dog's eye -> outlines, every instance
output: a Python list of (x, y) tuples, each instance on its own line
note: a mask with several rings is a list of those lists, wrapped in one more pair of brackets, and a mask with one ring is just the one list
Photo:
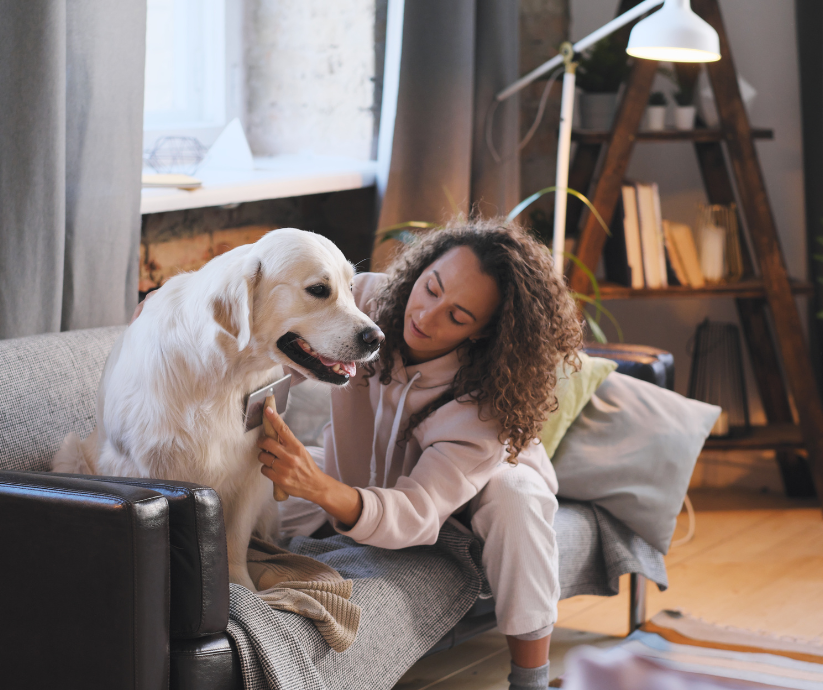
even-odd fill
[(316, 284), (305, 289), (313, 296), (319, 298), (326, 298), (330, 296), (330, 290), (328, 286), (324, 284)]

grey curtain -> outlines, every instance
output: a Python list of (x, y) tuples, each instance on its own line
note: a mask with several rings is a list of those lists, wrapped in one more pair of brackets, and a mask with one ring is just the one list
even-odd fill
[(145, 39), (146, 0), (112, 2), (105, 0), (0, 0), (0, 267), (0, 338), (124, 323), (136, 305), (140, 233), (140, 186)]
[(516, 151), (519, 128), (518, 98), (514, 97), (499, 106), (494, 116), (494, 143), (504, 161), (496, 163), (486, 145), (484, 129), (487, 111), (495, 93), (519, 78), (518, 2), (514, 0), (405, 0), (397, 104), (388, 172), (378, 228), (412, 220), (440, 222), (458, 210), (466, 214), (474, 207), (484, 216), (506, 214), (519, 200), (519, 163)]

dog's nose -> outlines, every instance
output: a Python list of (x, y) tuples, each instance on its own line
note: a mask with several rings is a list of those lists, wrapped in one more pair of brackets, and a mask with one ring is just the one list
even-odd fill
[(385, 341), (385, 334), (378, 328), (364, 330), (361, 334), (364, 342), (372, 348), (377, 348)]

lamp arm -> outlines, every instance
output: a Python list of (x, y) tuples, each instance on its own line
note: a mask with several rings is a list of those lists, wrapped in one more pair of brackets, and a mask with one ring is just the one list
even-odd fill
[[(663, 0), (645, 0), (638, 5), (617, 17), (600, 28), (574, 44), (573, 48), (575, 53), (580, 53), (605, 37), (656, 7), (663, 4)], [(563, 55), (559, 54), (554, 57), (498, 93), (494, 98), (499, 102), (504, 101), (530, 84), (543, 75), (562, 65), (564, 61)]]

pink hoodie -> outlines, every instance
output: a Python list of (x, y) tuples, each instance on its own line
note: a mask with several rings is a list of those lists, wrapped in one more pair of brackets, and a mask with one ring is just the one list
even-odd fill
[[(325, 469), (328, 474), (358, 490), (363, 500), (362, 516), (350, 530), (335, 522), (338, 531), (361, 543), (392, 549), (435, 543), (440, 529), (449, 516), (458, 511), (484, 487), (494, 473), (501, 470), (507, 453), (498, 439), (500, 428), (496, 420), (480, 421), (476, 405), (451, 401), (437, 410), (411, 432), (408, 442), (399, 442), (411, 416), (448, 389), (459, 366), (457, 351), (419, 365), (405, 366), (396, 361), (391, 383), (385, 386), (379, 383), (379, 371), (366, 383), (361, 369), (345, 388), (334, 388), (331, 398), (331, 421), (325, 428)], [(543, 446), (536, 442), (520, 454), (518, 461), (539, 471), (552, 494), (558, 492), (556, 475)], [(355, 277), (354, 294), (358, 307), (373, 316), (371, 297), (387, 278), (385, 274), (365, 273)]]

